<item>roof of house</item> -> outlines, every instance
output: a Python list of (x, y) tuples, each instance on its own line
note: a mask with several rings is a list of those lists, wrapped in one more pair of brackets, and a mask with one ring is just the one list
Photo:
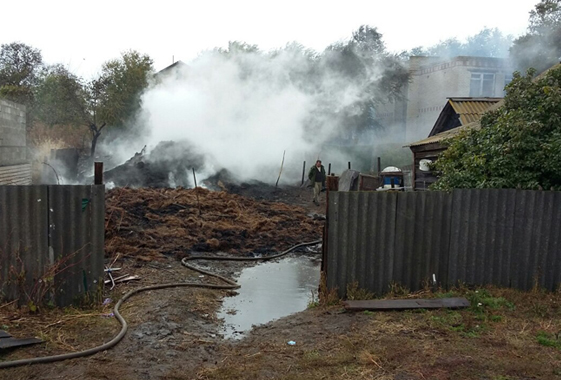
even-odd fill
[(407, 147), (415, 147), (435, 143), (439, 143), (444, 140), (455, 136), (464, 130), (475, 128), (480, 128), (480, 124), (479, 120), (456, 128), (442, 132), (432, 136), (430, 136), (422, 140), (417, 141), (404, 146)]
[(545, 70), (534, 78), (533, 81), (536, 81), (544, 77), (550, 71), (558, 69), (561, 67), (561, 63), (558, 63)]
[(496, 103), (503, 98), (449, 98), (448, 102), (451, 106), (459, 115), (463, 125), (479, 120), (481, 116), (492, 104)]
[(471, 123), (479, 120), (483, 114), (493, 105), (499, 102), (503, 98), (496, 98), (484, 97), (480, 98), (468, 97), (452, 97), (447, 100), (446, 104), (441, 112), (430, 133), (429, 132), (429, 137), (438, 134), (447, 130)]
[[(414, 147), (434, 143), (438, 143), (444, 140), (455, 136), (464, 130), (481, 127), (480, 120), (483, 113), (496, 110), (504, 104), (504, 99), (500, 98), (449, 98), (449, 101), (455, 99), (457, 104), (457, 99), (478, 99), (473, 103), (481, 103), (481, 99), (492, 99), (496, 101), (488, 102), (485, 109), (477, 119), (468, 123), (462, 125), (456, 128), (437, 133), (426, 138), (407, 145), (404, 147)], [(477, 104), (472, 105), (467, 103), (461, 106), (463, 107), (474, 110), (482, 108), (485, 104)], [(465, 119), (467, 122), (468, 118)]]
[(157, 72), (155, 75), (157, 77), (172, 71), (172, 70), (184, 68), (182, 67), (187, 67), (189, 66), (180, 60), (177, 61), (176, 61), (172, 64)]

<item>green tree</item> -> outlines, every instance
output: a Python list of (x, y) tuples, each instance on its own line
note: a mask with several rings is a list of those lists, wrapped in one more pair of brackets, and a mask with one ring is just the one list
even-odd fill
[(253, 53), (259, 53), (260, 51), (257, 45), (250, 44), (240, 41), (228, 41), (228, 48), (224, 49), (225, 48), (219, 48), (215, 49), (215, 51), (227, 57), (231, 57), (242, 54)]
[(43, 64), (41, 52), (39, 50), (25, 44), (17, 42), (7, 44), (2, 44), (0, 48), (0, 96), (25, 105), (30, 105), (33, 100), (33, 87), (36, 83), (37, 75)]
[(69, 125), (76, 126), (84, 123), (86, 109), (86, 93), (81, 79), (71, 73), (63, 66), (58, 64), (47, 67), (38, 75), (37, 85), (34, 89), (34, 106), (32, 110), (35, 118), (48, 126), (59, 125)]
[(428, 48), (418, 47), (413, 49), (405, 54), (407, 56), (415, 55), (451, 57), (460, 56), (499, 57), (497, 58), (508, 57), (510, 48), (513, 42), (513, 37), (510, 35), (504, 35), (498, 28), (485, 28), (476, 34), (468, 37), (465, 42), (462, 42), (455, 37), (442, 41)]
[[(270, 92), (282, 91), (290, 87), (296, 88), (308, 97), (310, 110), (304, 123), (307, 137), (312, 138), (320, 131), (333, 131), (337, 134), (357, 137), (364, 132), (373, 132), (381, 129), (381, 125), (377, 120), (374, 110), (377, 105), (403, 97), (402, 90), (408, 82), (409, 74), (401, 59), (386, 50), (381, 34), (375, 28), (364, 25), (357, 29), (347, 41), (334, 44), (321, 53), (310, 50), (297, 43), (289, 43), (285, 47), (269, 52), (260, 51), (257, 46), (238, 41), (230, 42), (227, 49), (217, 49), (205, 53), (199, 57), (201, 63), (208, 65), (208, 58), (214, 58), (213, 64), (234, 63), (235, 73), (244, 85), (261, 89), (265, 84)], [(195, 61), (194, 67), (200, 63)]]
[(504, 58), (508, 57), (510, 47), (512, 46), (513, 40), (513, 35), (503, 35), (499, 29), (485, 28), (476, 34), (467, 38), (467, 41), (464, 46), (464, 55), (470, 56), (493, 57)]
[(553, 65), (558, 62), (561, 55), (561, 0), (543, 0), (536, 5), (535, 9), (530, 12), (528, 33), (515, 40), (513, 46), (510, 51), (511, 56), (515, 63), (517, 70), (524, 71), (532, 67), (536, 69), (538, 73), (542, 72)]
[(255, 71), (259, 69), (255, 64), (254, 59), (257, 57), (263, 57), (264, 53), (259, 50), (258, 46), (239, 41), (229, 41), (228, 48), (218, 48), (213, 51), (214, 54), (218, 54), (225, 59), (236, 63), (239, 69), (239, 75), (242, 80), (254, 79), (261, 74)]
[(440, 177), (432, 189), (449, 190), (455, 188), (486, 188), (561, 189), (561, 101), (561, 66), (557, 66), (537, 78), (533, 79), (534, 69), (529, 70), (525, 77), (516, 72), (513, 80), (507, 87), (504, 105), (494, 111), (486, 113), (481, 121), (481, 128), (468, 130), (448, 142), (449, 145), (433, 166)]
[(376, 119), (374, 110), (377, 105), (403, 98), (403, 89), (409, 80), (409, 73), (399, 57), (388, 52), (382, 39), (382, 34), (378, 32), (376, 28), (364, 25), (353, 33), (351, 38), (347, 41), (329, 46), (320, 57), (318, 64), (322, 67), (324, 75), (321, 79), (324, 83), (335, 82), (337, 86), (349, 89), (355, 96), (355, 100), (343, 105), (343, 108), (328, 105), (327, 112), (331, 109), (333, 113), (328, 117), (337, 121), (351, 134), (358, 134), (368, 131), (373, 131), (381, 129), (381, 125)]
[(127, 124), (141, 107), (141, 96), (143, 91), (148, 85), (148, 81), (153, 69), (153, 63), (150, 57), (134, 51), (127, 51), (118, 59), (111, 60), (103, 64), (100, 76), (86, 85), (87, 95), (87, 120), (92, 136), (91, 157), (95, 154), (96, 145), (103, 129), (107, 126), (126, 130)]

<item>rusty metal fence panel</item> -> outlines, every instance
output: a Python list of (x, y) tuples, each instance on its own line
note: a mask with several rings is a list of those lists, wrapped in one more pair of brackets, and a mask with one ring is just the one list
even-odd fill
[(359, 185), (358, 187), (359, 191), (375, 191), (379, 186), (380, 188), (380, 178), (377, 176), (368, 175), (360, 173), (359, 176)]
[(521, 289), (528, 289), (537, 286), (550, 290), (555, 290), (561, 282), (559, 276), (559, 257), (561, 253), (560, 241), (561, 227), (559, 213), (561, 206), (561, 196), (560, 192), (540, 191), (516, 191), (516, 198), (515, 225), (513, 251), (514, 256), (512, 266), (512, 286)]
[(104, 262), (105, 191), (103, 186), (76, 186), (64, 185), (62, 186), (49, 186), (49, 208), (50, 246), (55, 255), (55, 261), (59, 264), (58, 272), (55, 277), (55, 298), (56, 304), (68, 304), (73, 302), (75, 298), (100, 286), (99, 281), (103, 276)]
[(511, 265), (516, 263), (512, 251), (515, 246), (514, 237), (516, 201), (516, 190), (512, 189), (498, 190), (474, 190), (460, 190), (454, 191), (453, 202), (450, 254), (449, 278), (452, 285), (462, 282), (473, 284), (481, 284), (490, 283), (502, 286), (511, 286)]
[(327, 263), (324, 267), (328, 274), (326, 278), (328, 289), (338, 288), (339, 296), (345, 294), (347, 285), (356, 281), (361, 288), (372, 289), (377, 289), (384, 286), (388, 273), (393, 272), (396, 194), (387, 192), (378, 194), (375, 198), (368, 192), (331, 192), (329, 196), (328, 257)]
[(561, 206), (561, 193), (544, 191), (526, 191), (510, 189), (498, 190), (458, 190), (453, 192), (453, 205), (449, 276), (452, 285), (462, 282), (470, 284), (490, 284), (527, 290), (535, 286), (554, 291), (560, 283), (561, 248), (559, 247), (561, 232), (561, 217), (558, 211)]
[(104, 215), (105, 211), (104, 186), (38, 186), (0, 186), (0, 271), (1, 297), (4, 301), (18, 299), (21, 304), (29, 303), (52, 302), (59, 306), (67, 306), (90, 290), (96, 290), (103, 276), (104, 242)]
[(347, 285), (356, 281), (360, 287), (380, 295), (389, 292), (391, 283), (396, 283), (417, 291), (426, 283), (435, 279), (437, 285), (446, 288), (462, 283), (476, 285), (491, 284), (528, 290), (536, 285), (549, 290), (556, 290), (561, 283), (561, 230), (561, 192), (525, 191), (510, 189), (455, 190), (452, 194), (440, 192), (392, 193), (330, 193), (328, 213), (326, 282), (329, 289), (337, 288), (340, 296), (345, 298)]
[[(438, 192), (415, 192), (407, 193), (401, 192), (397, 194), (395, 251), (400, 259), (401, 264), (391, 278), (388, 278), (387, 283), (396, 282), (410, 289), (417, 289), (424, 284), (436, 280), (439, 285), (448, 286), (448, 258), (451, 200), (449, 194)], [(388, 287), (377, 289), (376, 293), (381, 294), (388, 291)]]
[(0, 186), (0, 273), (1, 279), (0, 297), (6, 300), (11, 300), (19, 298), (20, 293), (25, 291), (30, 298), (35, 296), (33, 286), (26, 289), (26, 285), (37, 283), (45, 267), (49, 265), (48, 234), (48, 191), (47, 186)]

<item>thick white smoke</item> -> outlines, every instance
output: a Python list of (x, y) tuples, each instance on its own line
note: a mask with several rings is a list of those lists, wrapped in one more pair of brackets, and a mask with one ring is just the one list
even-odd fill
[[(326, 161), (337, 159), (321, 149), (325, 142), (337, 137), (336, 130), (344, 128), (334, 116), (340, 108), (349, 113), (348, 106), (367, 94), (363, 87), (366, 83), (353, 83), (348, 79), (327, 74), (310, 62), (314, 59), (298, 50), (284, 49), (275, 54), (245, 53), (226, 54), (215, 52), (208, 52), (188, 65), (180, 66), (178, 70), (161, 76), (144, 94), (142, 100), (142, 111), (138, 120), (144, 124), (148, 133), (148, 148), (154, 147), (161, 141), (173, 141), (188, 140), (198, 151), (206, 156), (206, 174), (211, 174), (223, 168), (230, 170), (240, 179), (255, 179), (270, 183), (277, 180), (284, 150), (286, 156), (281, 180), (295, 182), (301, 177), (303, 160), (309, 168), (318, 157)], [(372, 76), (378, 75), (378, 70), (372, 69)], [(345, 157), (338, 160), (346, 163)], [(331, 112), (321, 112), (327, 109)]]
[[(248, 80), (237, 63), (218, 55), (208, 55), (186, 68), (177, 76), (169, 76), (146, 93), (143, 98), (143, 119), (149, 127), (151, 145), (167, 140), (179, 141), (186, 138), (203, 153), (207, 154), (217, 170), (224, 167), (232, 171), (241, 178), (269, 179), (276, 174), (267, 170), (279, 167), (284, 149), (291, 159), (301, 159), (306, 146), (302, 137), (304, 120), (310, 109), (310, 99), (288, 82), (282, 83), (282, 73), (276, 72), (270, 67), (268, 79), (258, 74)], [(258, 71), (263, 67), (255, 67)]]

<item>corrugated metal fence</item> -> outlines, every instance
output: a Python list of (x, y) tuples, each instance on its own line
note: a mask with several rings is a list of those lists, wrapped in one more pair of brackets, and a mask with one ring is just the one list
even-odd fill
[(66, 306), (85, 294), (86, 291), (97, 290), (100, 281), (103, 277), (105, 193), (104, 185), (90, 186), (59, 186), (36, 185), (32, 186), (0, 186), (0, 296), (4, 302), (17, 299), (23, 304), (31, 301), (35, 304), (51, 301), (59, 306)]
[(448, 288), (461, 282), (476, 285), (492, 284), (529, 290), (536, 284), (548, 290), (555, 290), (561, 282), (561, 192), (512, 190), (506, 189), (471, 190), (455, 190), (451, 193), (437, 192), (330, 192), (329, 197), (326, 256), (324, 265), (328, 289), (338, 288), (339, 296), (345, 297), (347, 285), (356, 281), (360, 287), (380, 295), (388, 292), (392, 283), (397, 283), (412, 290), (418, 290), (435, 276), (438, 285)]

